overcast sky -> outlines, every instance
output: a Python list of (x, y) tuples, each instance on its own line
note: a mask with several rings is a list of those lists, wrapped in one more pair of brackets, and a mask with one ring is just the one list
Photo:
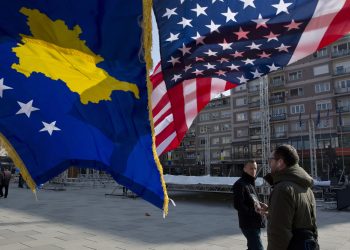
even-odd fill
[(158, 30), (154, 15), (153, 16), (153, 11), (152, 14), (152, 31), (153, 43), (152, 52), (152, 56), (154, 67), (158, 64), (160, 60), (159, 43)]

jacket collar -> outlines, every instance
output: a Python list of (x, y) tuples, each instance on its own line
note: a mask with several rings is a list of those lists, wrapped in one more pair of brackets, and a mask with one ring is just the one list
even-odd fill
[(248, 182), (253, 185), (255, 184), (255, 178), (243, 171), (242, 176), (242, 178)]

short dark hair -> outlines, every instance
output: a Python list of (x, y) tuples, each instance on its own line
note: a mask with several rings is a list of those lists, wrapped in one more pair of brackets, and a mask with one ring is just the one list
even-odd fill
[(282, 158), (288, 168), (298, 163), (299, 162), (299, 158), (298, 154), (296, 150), (293, 146), (286, 144), (284, 144), (277, 147), (274, 152), (274, 158), (277, 160)]
[(244, 165), (245, 166), (248, 164), (255, 164), (256, 162), (257, 161), (253, 159), (249, 159)]

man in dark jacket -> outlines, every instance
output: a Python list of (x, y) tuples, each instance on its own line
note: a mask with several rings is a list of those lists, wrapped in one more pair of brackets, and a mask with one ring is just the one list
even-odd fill
[[(2, 178), (2, 182), (0, 187), (1, 191), (0, 193), (0, 197), (2, 197), (3, 195), (4, 194), (4, 198), (7, 198), (8, 194), (8, 190), (11, 177), (11, 173), (8, 169), (4, 168), (2, 168), (2, 174), (1, 172)], [(4, 193), (3, 192), (3, 188), (5, 188), (5, 193)]]
[(261, 230), (264, 226), (264, 220), (261, 214), (257, 212), (261, 205), (265, 205), (259, 202), (257, 193), (255, 187), (255, 178), (257, 170), (257, 163), (253, 160), (249, 160), (245, 165), (243, 169), (243, 173), (241, 178), (237, 180), (233, 187), (234, 201), (234, 207), (238, 210), (239, 224), (242, 232), (247, 239), (248, 250), (263, 250), (263, 246), (260, 238)]
[(268, 250), (293, 250), (318, 249), (316, 221), (316, 205), (314, 196), (311, 188), (313, 185), (313, 179), (298, 165), (299, 159), (297, 152), (291, 145), (281, 145), (272, 153), (269, 161), (271, 169), (271, 173), (273, 181), (273, 190), (270, 197), (268, 212)]

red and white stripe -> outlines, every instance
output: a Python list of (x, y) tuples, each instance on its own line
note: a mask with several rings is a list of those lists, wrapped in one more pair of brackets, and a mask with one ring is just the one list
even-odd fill
[(319, 0), (312, 18), (305, 28), (291, 59), (288, 64), (290, 64), (296, 61), (309, 55), (313, 52), (335, 41), (350, 32), (350, 30), (344, 30), (349, 29), (349, 25), (344, 24), (349, 21), (348, 16), (350, 12), (350, 0)]
[(151, 78), (153, 84), (152, 99), (152, 105), (153, 119), (155, 131), (157, 152), (160, 155), (165, 152), (172, 150), (178, 146), (197, 115), (210, 101), (219, 94), (238, 85), (216, 78), (202, 78), (187, 80), (184, 81), (167, 90), (163, 77), (160, 64), (158, 64)]

